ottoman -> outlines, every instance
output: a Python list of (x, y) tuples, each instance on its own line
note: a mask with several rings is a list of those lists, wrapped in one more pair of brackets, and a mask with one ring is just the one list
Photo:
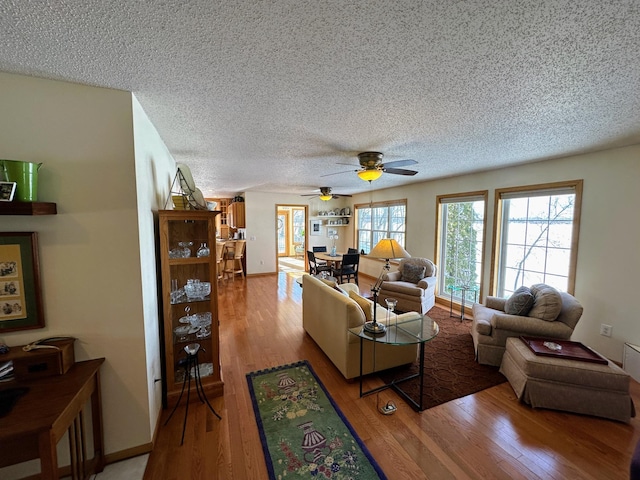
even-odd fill
[(610, 361), (606, 364), (599, 364), (581, 361), (535, 355), (520, 338), (513, 337), (507, 339), (505, 353), (502, 360), (500, 371), (508, 380), (519, 400), (535, 408), (545, 408), (596, 416), (628, 423), (635, 414), (633, 402), (629, 392), (630, 376), (618, 366)]

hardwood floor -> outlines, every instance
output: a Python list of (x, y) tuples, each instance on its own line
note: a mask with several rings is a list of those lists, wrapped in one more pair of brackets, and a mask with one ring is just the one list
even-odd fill
[[(144, 478), (149, 480), (196, 479), (214, 479), (231, 480), (268, 478), (245, 376), (247, 372), (305, 359), (309, 360), (321, 380), (380, 465), (389, 479), (628, 479), (631, 454), (640, 436), (640, 420), (635, 417), (630, 425), (596, 418), (545, 410), (534, 410), (519, 403), (508, 383), (417, 413), (393, 392), (387, 391), (380, 394), (379, 403), (392, 399), (399, 408), (395, 415), (383, 416), (376, 410), (376, 395), (358, 398), (358, 382), (347, 382), (301, 328), (301, 288), (290, 274), (254, 277), (221, 284), (219, 300), (222, 371), (225, 384), (223, 397), (209, 399), (222, 418), (221, 422), (199, 402), (190, 404), (184, 446), (179, 446), (185, 407), (180, 407), (167, 426), (160, 427), (155, 447), (149, 458)], [(631, 381), (635, 404), (640, 406), (640, 384)], [(377, 378), (367, 378), (368, 387), (378, 384)], [(369, 287), (364, 278), (360, 286), (364, 293)], [(163, 412), (161, 425), (169, 413), (169, 409)]]

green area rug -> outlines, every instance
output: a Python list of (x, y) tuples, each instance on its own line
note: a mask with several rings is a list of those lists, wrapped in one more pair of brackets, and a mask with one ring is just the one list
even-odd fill
[(247, 379), (270, 479), (299, 478), (344, 480), (353, 479), (386, 479), (386, 477), (354, 430), (326, 390), (306, 360), (297, 363), (248, 373)]

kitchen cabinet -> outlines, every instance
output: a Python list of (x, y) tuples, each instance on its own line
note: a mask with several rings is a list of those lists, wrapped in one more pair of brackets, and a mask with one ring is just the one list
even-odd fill
[(239, 228), (246, 228), (245, 221), (245, 202), (233, 202), (228, 206), (227, 213), (227, 221), (230, 227), (238, 229)]
[[(223, 382), (221, 376), (219, 357), (219, 339), (217, 289), (216, 240), (216, 216), (221, 212), (198, 210), (189, 211), (171, 210), (160, 210), (159, 216), (160, 251), (162, 290), (162, 333), (164, 340), (164, 406), (173, 406), (178, 399), (187, 373), (184, 366), (187, 357), (185, 346), (195, 343), (199, 344), (198, 358), (200, 375), (203, 389), (208, 396), (219, 396), (223, 394)], [(195, 288), (188, 286), (197, 283), (202, 284), (207, 282), (210, 286), (210, 293), (186, 295)], [(191, 381), (191, 398), (197, 398), (195, 381)], [(194, 379), (195, 369), (191, 375)]]

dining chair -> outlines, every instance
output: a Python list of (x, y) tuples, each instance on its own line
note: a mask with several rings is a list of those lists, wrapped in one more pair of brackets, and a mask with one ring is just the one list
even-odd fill
[(327, 247), (325, 246), (313, 246), (312, 249), (314, 253), (321, 252), (327, 252)]
[(316, 260), (314, 252), (310, 251), (307, 251), (308, 262), (309, 268), (309, 273), (313, 275), (319, 275), (322, 271), (331, 272), (331, 267), (325, 264), (321, 264), (318, 262)]
[(359, 253), (357, 249), (355, 248), (349, 247), (347, 253), (351, 254), (355, 254)]
[(341, 284), (345, 278), (348, 283), (352, 276), (356, 284), (358, 284), (358, 274), (360, 254), (353, 254), (347, 253), (342, 256), (342, 261), (339, 266), (332, 268), (332, 275), (338, 279)]

